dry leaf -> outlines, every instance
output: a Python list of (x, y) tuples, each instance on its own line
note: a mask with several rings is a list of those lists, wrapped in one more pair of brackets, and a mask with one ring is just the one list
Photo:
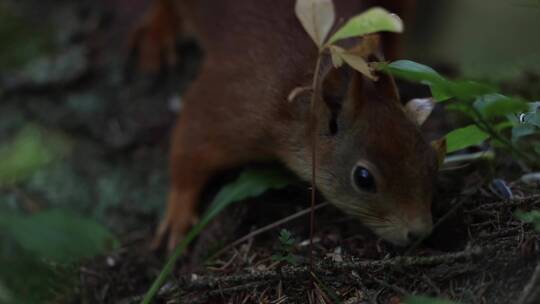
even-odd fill
[(416, 98), (418, 99), (413, 99), (408, 102), (405, 106), (405, 110), (408, 117), (414, 122), (418, 125), (421, 126), (429, 116), (434, 108), (435, 104), (433, 98)]
[(295, 8), (295, 12), (303, 27), (318, 47), (321, 48), (335, 20), (335, 13), (333, 4), (331, 0), (297, 0)]
[(367, 62), (361, 56), (347, 52), (343, 52), (345, 53), (340, 53), (341, 58), (349, 65), (353, 68), (367, 77), (373, 80), (377, 80), (377, 76), (373, 75), (371, 70)]
[(334, 67), (337, 68), (341, 67), (343, 64), (343, 60), (340, 54), (345, 52), (345, 50), (337, 46), (333, 45), (332, 44), (329, 48), (331, 56), (331, 59)]

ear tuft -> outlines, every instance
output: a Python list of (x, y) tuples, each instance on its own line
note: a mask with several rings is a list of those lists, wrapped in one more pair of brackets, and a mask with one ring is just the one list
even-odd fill
[(435, 140), (431, 142), (431, 145), (436, 152), (437, 156), (438, 164), (439, 168), (443, 163), (446, 155), (447, 147), (447, 143), (446, 138), (440, 138), (442, 139)]
[(408, 102), (405, 106), (405, 111), (408, 117), (420, 127), (427, 119), (433, 110), (435, 106), (435, 101), (431, 98), (416, 98), (418, 99), (413, 99)]

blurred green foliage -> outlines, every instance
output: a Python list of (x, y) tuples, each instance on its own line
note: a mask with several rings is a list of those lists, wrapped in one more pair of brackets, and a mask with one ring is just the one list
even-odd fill
[(39, 27), (33, 26), (25, 19), (17, 15), (9, 4), (4, 2), (0, 2), (0, 70), (5, 69), (11, 69), (19, 67), (39, 56), (50, 52), (54, 49), (51, 35), (51, 31), (47, 26), (42, 24)]
[(30, 125), (26, 127), (17, 134), (12, 142), (6, 145), (0, 146), (0, 185), (11, 185), (27, 178), (41, 168), (69, 152), (70, 148), (70, 144), (67, 139), (63, 138), (59, 135), (48, 132), (35, 126)]
[[(485, 1), (455, 0), (449, 1), (439, 0), (418, 1), (419, 7), (416, 17), (416, 26), (405, 30), (410, 33), (420, 32), (410, 43), (411, 50), (408, 57), (415, 56), (419, 59), (436, 64), (444, 63), (450, 65), (458, 71), (461, 76), (468, 78), (499, 82), (522, 82), (524, 72), (538, 75), (540, 71), (540, 42), (536, 29), (540, 28), (540, 6), (538, 0), (495, 0)], [(540, 88), (538, 83), (529, 83)]]
[[(0, 303), (33, 303), (54, 302), (57, 296), (66, 294), (66, 290), (72, 286), (76, 272), (75, 263), (87, 258), (103, 253), (117, 246), (118, 242), (110, 232), (94, 220), (85, 219), (64, 210), (51, 210), (35, 212), (41, 206), (10, 208), (4, 204), (13, 203), (8, 200), (0, 202), (0, 227)], [(64, 136), (33, 125), (28, 125), (18, 132), (11, 141), (0, 145), (0, 189), (14, 189), (19, 184), (31, 178), (40, 170), (66, 156), (71, 151), (71, 143)]]

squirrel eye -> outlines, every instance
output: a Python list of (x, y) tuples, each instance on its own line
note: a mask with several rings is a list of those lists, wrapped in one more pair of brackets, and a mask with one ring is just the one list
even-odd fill
[(353, 177), (353, 181), (358, 188), (358, 189), (363, 191), (375, 193), (376, 191), (376, 184), (375, 179), (373, 175), (369, 170), (364, 167), (360, 166), (356, 166), (354, 169), (352, 176)]

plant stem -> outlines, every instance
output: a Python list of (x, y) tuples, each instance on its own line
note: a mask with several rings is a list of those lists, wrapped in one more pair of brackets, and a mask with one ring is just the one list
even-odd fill
[(317, 149), (318, 127), (317, 104), (319, 89), (320, 70), (322, 58), (322, 51), (317, 54), (317, 60), (314, 72), (312, 84), (312, 92), (310, 108), (312, 140), (311, 155), (312, 153), (312, 168), (311, 191), (310, 223), (310, 268), (312, 271), (314, 267), (313, 246), (314, 223), (316, 192), (316, 179)]
[(469, 106), (475, 115), (476, 120), (476, 124), (484, 131), (489, 134), (493, 138), (498, 141), (509, 149), (513, 153), (517, 156), (531, 163), (535, 163), (535, 158), (524, 152), (515, 147), (516, 146), (503, 136), (487, 121), (483, 118), (481, 113), (473, 106)]

